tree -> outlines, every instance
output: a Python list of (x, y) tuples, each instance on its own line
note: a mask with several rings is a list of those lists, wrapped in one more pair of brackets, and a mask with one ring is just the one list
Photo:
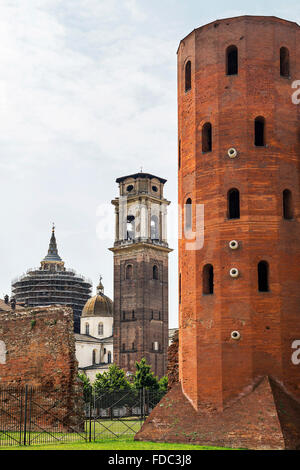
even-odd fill
[(168, 388), (168, 378), (167, 376), (163, 376), (159, 381), (159, 388), (160, 392), (164, 395), (167, 392)]
[(130, 390), (131, 386), (126, 378), (124, 370), (120, 368), (116, 365), (112, 364), (107, 372), (100, 374), (100, 373), (96, 375), (96, 379), (94, 383), (94, 389), (96, 394), (98, 395), (104, 392), (110, 392), (119, 391)]
[(83, 373), (79, 373), (78, 376), (80, 380), (81, 380), (83, 384), (83, 388), (84, 400), (87, 402), (90, 398), (92, 391), (92, 386), (90, 382), (90, 379)]
[(126, 378), (124, 370), (120, 368), (116, 365), (112, 364), (107, 372), (96, 375), (96, 379), (93, 386), (95, 394), (94, 399), (94, 404), (97, 409), (108, 409), (111, 419), (113, 416), (113, 408), (119, 408), (123, 406), (131, 406), (133, 399), (131, 391), (132, 387)]
[(159, 385), (158, 378), (154, 376), (154, 374), (151, 370), (151, 365), (147, 364), (145, 358), (142, 358), (140, 362), (136, 362), (136, 370), (135, 374), (133, 378), (133, 384), (136, 389), (140, 389), (144, 388), (153, 390), (157, 390), (159, 389)]

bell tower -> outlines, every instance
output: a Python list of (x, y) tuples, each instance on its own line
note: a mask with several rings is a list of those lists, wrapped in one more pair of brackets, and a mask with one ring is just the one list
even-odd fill
[(115, 240), (114, 247), (110, 249), (114, 254), (114, 362), (124, 369), (130, 372), (135, 372), (135, 362), (140, 360), (144, 357), (151, 366), (154, 373), (160, 377), (166, 374), (167, 362), (168, 334), (168, 255), (171, 250), (168, 246), (167, 239), (167, 206), (171, 203), (164, 198), (163, 191), (166, 180), (147, 173), (140, 172), (132, 175), (121, 177), (116, 180), (119, 185), (119, 196), (111, 202), (115, 207)]

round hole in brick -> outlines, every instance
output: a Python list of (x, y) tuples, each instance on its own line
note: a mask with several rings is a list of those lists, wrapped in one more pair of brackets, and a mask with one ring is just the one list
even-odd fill
[(227, 150), (229, 151), (227, 152), (229, 157), (232, 158), (238, 157), (237, 156), (237, 150), (235, 148), (231, 148)]
[(230, 271), (230, 276), (233, 278), (237, 278), (239, 276), (239, 272), (237, 268), (231, 268)]
[(229, 245), (230, 249), (235, 250), (237, 249), (239, 245), (237, 241), (235, 240), (231, 240), (229, 243)]
[(240, 333), (237, 331), (233, 331), (231, 334), (231, 338), (235, 340), (239, 340), (241, 337)]

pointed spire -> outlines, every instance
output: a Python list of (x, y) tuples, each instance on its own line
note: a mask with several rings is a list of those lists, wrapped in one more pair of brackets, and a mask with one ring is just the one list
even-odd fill
[(100, 278), (99, 283), (97, 287), (97, 294), (99, 295), (103, 295), (104, 293), (104, 287), (102, 283), (102, 277), (100, 274)]
[(58, 252), (55, 234), (55, 227), (54, 222), (52, 228), (52, 233), (49, 245), (48, 253), (46, 256), (43, 261), (62, 261), (59, 255), (58, 256)]

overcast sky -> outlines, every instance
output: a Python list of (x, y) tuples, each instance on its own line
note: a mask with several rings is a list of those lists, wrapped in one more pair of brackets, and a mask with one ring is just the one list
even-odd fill
[[(113, 208), (109, 203), (118, 193), (116, 178), (139, 171), (141, 165), (144, 171), (166, 178), (166, 197), (172, 201), (169, 219), (169, 242), (171, 247), (177, 248), (176, 232), (177, 190), (177, 124), (176, 51), (180, 40), (195, 28), (216, 19), (244, 14), (273, 15), (300, 22), (300, 6), (298, 1), (259, 1), (133, 0), (0, 0), (0, 191), (1, 197), (0, 264), (0, 296), (10, 292), (11, 280), (31, 267), (36, 267), (47, 252), (52, 222), (55, 222), (59, 252), (67, 266), (93, 280), (94, 290), (101, 272), (107, 295), (112, 296), (113, 264), (112, 253), (107, 250), (113, 243), (114, 225)], [(177, 250), (170, 255), (170, 327), (177, 326)]]

